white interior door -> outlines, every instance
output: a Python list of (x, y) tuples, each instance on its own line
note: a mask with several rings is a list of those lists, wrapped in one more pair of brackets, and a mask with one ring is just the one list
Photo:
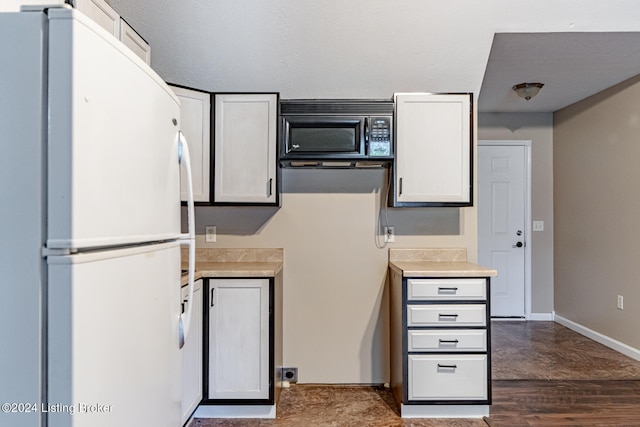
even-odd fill
[(491, 317), (525, 317), (525, 251), (527, 240), (526, 217), (527, 195), (526, 176), (526, 147), (522, 145), (478, 145), (478, 201), (479, 263), (498, 270), (498, 276), (491, 279)]

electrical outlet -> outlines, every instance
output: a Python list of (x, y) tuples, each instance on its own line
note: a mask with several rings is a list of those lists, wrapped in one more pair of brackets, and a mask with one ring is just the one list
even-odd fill
[(385, 226), (384, 229), (384, 242), (391, 243), (395, 242), (395, 233), (394, 226)]
[(619, 310), (623, 310), (624, 308), (624, 303), (623, 298), (625, 298), (621, 295), (617, 295), (617, 307)]
[(544, 221), (533, 221), (533, 231), (544, 231)]
[(294, 367), (283, 367), (282, 370), (282, 379), (283, 381), (292, 382), (297, 382), (298, 380), (298, 368)]
[(217, 237), (216, 226), (205, 226), (205, 242), (208, 243), (215, 243), (217, 239)]

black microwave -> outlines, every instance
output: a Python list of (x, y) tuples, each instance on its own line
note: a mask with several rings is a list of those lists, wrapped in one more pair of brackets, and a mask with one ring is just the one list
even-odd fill
[(280, 140), (279, 155), (281, 164), (286, 167), (365, 167), (373, 165), (383, 166), (393, 160), (393, 100), (282, 100), (280, 104)]

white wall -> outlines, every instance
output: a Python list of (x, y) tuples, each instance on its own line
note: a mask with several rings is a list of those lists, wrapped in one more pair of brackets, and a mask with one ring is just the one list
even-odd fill
[[(323, 1), (293, 0), (191, 0), (185, 3), (169, 0), (111, 0), (111, 4), (151, 43), (151, 63), (166, 81), (210, 91), (277, 91), (284, 98), (340, 97), (387, 98), (400, 91), (479, 92), (494, 32), (601, 31), (637, 31), (640, 27), (640, 12), (636, 0), (600, 1), (567, 0), (562, 2), (545, 0), (532, 3), (524, 0), (447, 1), (433, 0), (327, 0)], [(301, 382), (369, 383), (387, 380), (386, 303), (383, 287), (387, 251), (374, 246), (376, 207), (386, 179), (381, 171), (344, 171), (331, 174), (321, 171), (285, 171), (282, 208), (198, 208), (199, 234), (205, 224), (217, 224), (221, 233), (217, 246), (275, 246), (285, 248), (285, 321), (284, 354), (285, 364), (299, 367)], [(472, 260), (477, 257), (476, 207), (458, 210), (418, 209), (392, 211), (389, 215), (398, 235), (396, 247), (458, 246), (467, 248)]]
[(553, 294), (553, 238), (554, 234), (553, 207), (553, 113), (522, 114), (514, 113), (481, 113), (478, 119), (478, 140), (530, 140), (532, 145), (531, 176), (532, 199), (531, 204), (531, 216), (533, 221), (544, 221), (545, 228), (544, 232), (533, 232), (529, 241), (531, 252), (531, 298), (532, 313), (551, 315), (554, 307)]

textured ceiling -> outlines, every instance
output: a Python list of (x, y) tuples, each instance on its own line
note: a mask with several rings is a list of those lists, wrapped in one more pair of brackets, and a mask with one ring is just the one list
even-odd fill
[[(640, 32), (609, 32), (565, 33), (500, 33), (495, 35), (480, 93), (478, 104), (480, 112), (553, 112), (632, 77), (640, 74)], [(519, 98), (511, 88), (516, 84), (524, 82), (539, 82), (545, 85), (537, 96), (529, 101)]]

